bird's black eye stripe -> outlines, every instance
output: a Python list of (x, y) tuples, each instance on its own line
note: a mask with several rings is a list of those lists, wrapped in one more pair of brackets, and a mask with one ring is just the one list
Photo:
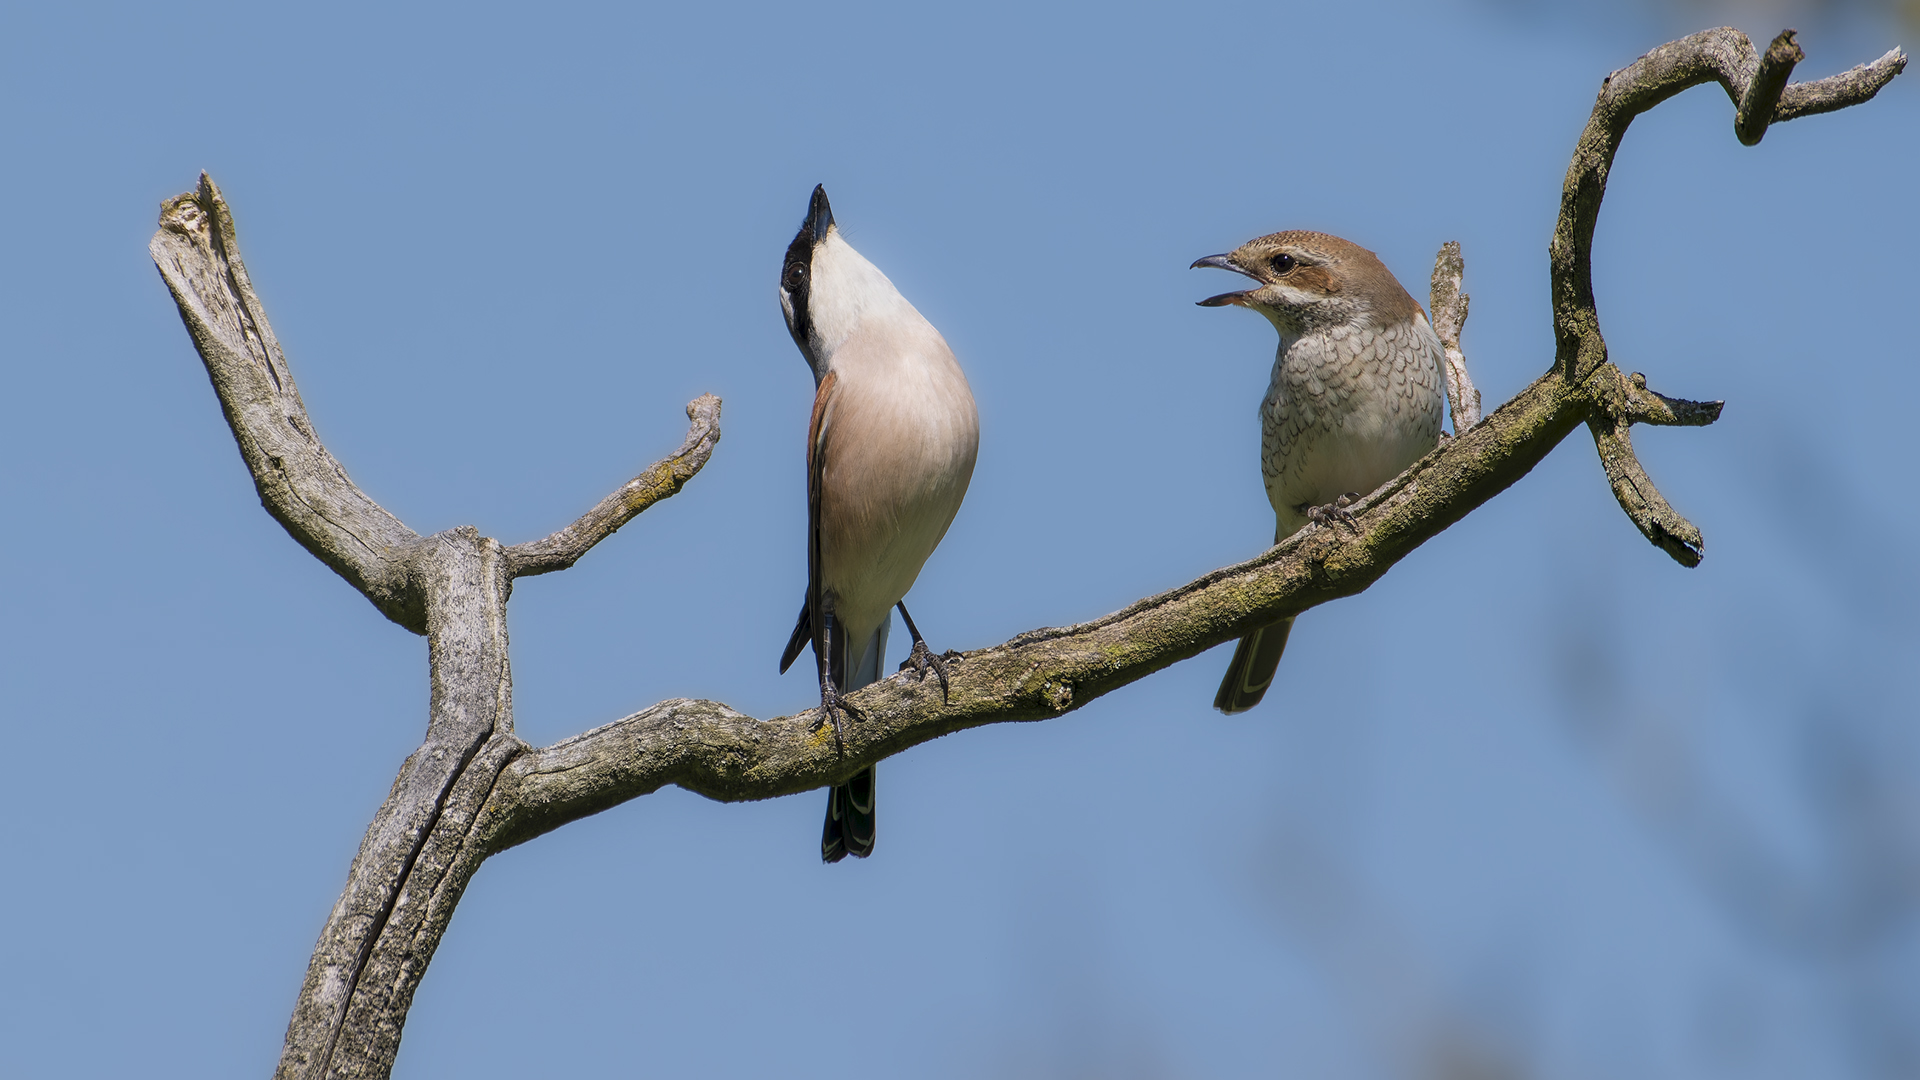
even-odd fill
[(1270, 265), (1275, 273), (1284, 274), (1295, 268), (1296, 262), (1292, 256), (1284, 253), (1274, 256), (1270, 261)]

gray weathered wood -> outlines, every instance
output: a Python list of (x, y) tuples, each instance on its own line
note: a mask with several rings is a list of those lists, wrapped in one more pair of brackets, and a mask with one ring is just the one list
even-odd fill
[[(1611, 364), (1600, 328), (1591, 281), (1591, 246), (1610, 165), (1633, 119), (1683, 90), (1711, 81), (1719, 82), (1736, 107), (1735, 135), (1744, 145), (1758, 144), (1769, 124), (1866, 102), (1905, 68), (1906, 56), (1896, 48), (1872, 63), (1814, 83), (1785, 85), (1792, 68), (1804, 55), (1788, 30), (1780, 34), (1763, 57), (1742, 32), (1725, 26), (1664, 44), (1606, 78), (1570, 161), (1550, 254), (1556, 349), (1555, 370), (1589, 388), (1595, 413), (1587, 422), (1610, 485), (1622, 509), (1648, 539), (1686, 567), (1700, 562), (1704, 541), (1699, 530), (1667, 504), (1636, 457), (1627, 431), (1632, 422), (1656, 422), (1629, 407), (1631, 395), (1625, 376)], [(1689, 414), (1703, 424), (1718, 416), (1718, 403), (1690, 404)]]
[(405, 577), (419, 536), (361, 492), (319, 441), (240, 256), (233, 219), (212, 180), (203, 174), (198, 191), (178, 196), (164, 204), (150, 250), (205, 365), (265, 508), (309, 551), (343, 577), (391, 619), (416, 633), (426, 633), (426, 617)]
[(1700, 533), (1668, 506), (1633, 455), (1631, 424), (1704, 425), (1719, 417), (1720, 403), (1666, 399), (1609, 363), (1593, 303), (1589, 251), (1608, 169), (1631, 118), (1691, 85), (1719, 80), (1737, 107), (1736, 135), (1750, 145), (1773, 123), (1867, 101), (1905, 66), (1901, 52), (1817, 83), (1783, 85), (1800, 51), (1784, 33), (1762, 58), (1739, 32), (1721, 28), (1667, 44), (1607, 79), (1573, 156), (1549, 258), (1557, 349), (1549, 372), (1483, 418), (1458, 343), (1466, 306), (1458, 245), (1443, 248), (1434, 273), (1433, 310), (1447, 344), (1456, 436), (1355, 506), (1352, 525), (1304, 530), (1262, 555), (1079, 626), (1034, 630), (952, 662), (950, 698), (896, 675), (851, 696), (861, 715), (839, 748), (816, 710), (763, 722), (711, 701), (671, 700), (546, 748), (533, 749), (513, 735), (505, 608), (514, 577), (563, 569), (648, 506), (673, 494), (705, 465), (719, 437), (719, 400), (708, 395), (687, 406), (691, 427), (682, 447), (550, 537), (508, 548), (466, 526), (422, 539), (360, 492), (317, 439), (240, 257), (231, 214), (211, 180), (165, 204), (151, 249), (204, 363), (266, 509), (299, 541), (400, 624), (428, 637), (432, 691), (425, 740), (406, 761), (367, 833), (311, 959), (276, 1077), (387, 1077), (412, 997), (470, 877), (488, 855), (670, 783), (722, 801), (767, 798), (831, 784), (895, 752), (971, 726), (1051, 718), (1266, 623), (1366, 588), (1407, 554), (1522, 477), (1581, 422), (1590, 427), (1615, 496), (1642, 532), (1687, 566), (1699, 562)]
[(1464, 274), (1464, 261), (1458, 242), (1450, 241), (1443, 245), (1431, 276), (1430, 297), (1434, 328), (1444, 350), (1444, 370), (1451, 418), (1455, 434), (1465, 432), (1481, 419), (1481, 395), (1471, 380), (1461, 343), (1461, 337), (1468, 314), (1470, 297), (1462, 289)]
[(199, 352), (265, 506), (296, 540), (349, 581), (394, 621), (428, 637), (431, 690), (426, 738), (405, 763), (366, 834), (316, 947), (289, 1026), (278, 1077), (385, 1076), (395, 1053), (407, 1005), (473, 866), (471, 846), (461, 843), (501, 768), (526, 747), (513, 736), (505, 606), (514, 576), (567, 566), (639, 512), (674, 493), (705, 464), (719, 436), (719, 400), (708, 394), (687, 406), (692, 425), (683, 446), (611, 495), (579, 521), (544, 540), (509, 550), (468, 526), (422, 538), (363, 494), (315, 436), (284, 356), (243, 266), (231, 213), (216, 185), (204, 175), (197, 191), (167, 201), (150, 250)]

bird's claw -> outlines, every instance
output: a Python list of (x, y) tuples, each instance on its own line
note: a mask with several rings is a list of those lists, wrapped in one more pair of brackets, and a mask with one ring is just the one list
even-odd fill
[(950, 650), (944, 656), (933, 653), (923, 640), (916, 640), (908, 658), (902, 662), (898, 670), (905, 671), (910, 667), (914, 669), (916, 681), (923, 682), (929, 667), (934, 671), (942, 689), (943, 703), (950, 703), (950, 686), (947, 661), (959, 655)]
[(1312, 525), (1330, 528), (1342, 523), (1354, 526), (1354, 515), (1349, 508), (1359, 501), (1360, 495), (1354, 491), (1340, 495), (1333, 503), (1308, 508), (1307, 516)]
[(815, 731), (822, 725), (830, 723), (840, 752), (845, 752), (845, 731), (843, 713), (857, 720), (862, 718), (860, 712), (829, 681), (823, 680), (821, 686), (821, 718), (814, 726)]

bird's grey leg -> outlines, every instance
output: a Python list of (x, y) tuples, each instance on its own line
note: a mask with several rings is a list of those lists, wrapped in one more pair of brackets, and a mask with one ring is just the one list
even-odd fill
[(1362, 497), (1356, 492), (1349, 492), (1341, 495), (1334, 502), (1321, 506), (1314, 506), (1306, 508), (1306, 516), (1313, 525), (1321, 527), (1332, 527), (1341, 522), (1353, 527), (1354, 517), (1349, 508)]
[(822, 722), (831, 722), (839, 750), (844, 753), (844, 732), (842, 711), (859, 719), (860, 714), (849, 702), (845, 701), (831, 674), (832, 670), (833, 634), (835, 622), (830, 603), (824, 603), (822, 638), (823, 647), (820, 651), (820, 675)]
[(949, 691), (949, 678), (945, 658), (932, 652), (925, 642), (901, 600), (896, 606), (905, 622), (913, 641), (913, 647), (908, 658), (901, 664), (899, 670), (904, 671), (910, 666), (915, 669), (917, 681), (923, 681), (929, 667), (934, 671), (942, 688), (944, 704), (950, 702)]

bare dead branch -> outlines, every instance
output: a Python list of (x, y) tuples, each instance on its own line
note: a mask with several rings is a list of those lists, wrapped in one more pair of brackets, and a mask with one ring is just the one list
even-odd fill
[(681, 447), (615, 491), (575, 522), (541, 540), (519, 544), (507, 549), (510, 572), (515, 577), (542, 574), (570, 567), (589, 550), (653, 504), (677, 493), (706, 463), (720, 437), (719, 419), (721, 400), (708, 393), (686, 405), (691, 427)]
[(622, 489), (572, 527), (532, 546), (519, 567), (501, 545), (469, 526), (422, 538), (360, 491), (315, 435), (284, 358), (241, 260), (232, 215), (216, 185), (203, 174), (197, 191), (168, 200), (149, 248), (200, 353), (264, 505), (290, 534), (402, 626), (428, 637), (431, 691), (426, 739), (408, 759), (371, 824), (314, 953), (290, 1023), (277, 1076), (386, 1075), (410, 997), (476, 859), (459, 860), (461, 838), (502, 765), (525, 746), (513, 737), (505, 607), (514, 573), (559, 570), (648, 505), (677, 491), (705, 463), (718, 437), (719, 400), (708, 394), (688, 406), (693, 428), (680, 450)]
[(1805, 58), (1804, 52), (1794, 41), (1795, 31), (1790, 29), (1781, 32), (1759, 58), (1756, 69), (1737, 102), (1735, 125), (1736, 136), (1743, 145), (1751, 146), (1759, 143), (1773, 118), (1782, 93), (1794, 67)]
[(1618, 502), (1641, 532), (1685, 567), (1699, 564), (1704, 546), (1700, 531), (1671, 508), (1636, 458), (1627, 429), (1635, 422), (1697, 425), (1711, 423), (1719, 414), (1719, 403), (1680, 402), (1646, 390), (1643, 376), (1632, 383), (1609, 361), (1594, 302), (1591, 278), (1591, 245), (1611, 163), (1632, 119), (1677, 93), (1710, 80), (1719, 82), (1736, 106), (1736, 136), (1748, 146), (1759, 142), (1769, 123), (1866, 102), (1905, 67), (1905, 55), (1894, 49), (1871, 65), (1810, 84), (1785, 85), (1791, 70), (1804, 56), (1789, 30), (1779, 34), (1762, 57), (1743, 33), (1721, 27), (1662, 45), (1606, 79), (1570, 163), (1550, 254), (1556, 345), (1555, 370), (1593, 393), (1594, 414), (1587, 419), (1607, 477)]
[(425, 633), (425, 612), (408, 583), (408, 567), (420, 537), (358, 489), (316, 436), (284, 357), (241, 260), (233, 219), (217, 186), (203, 172), (197, 191), (167, 200), (149, 249), (201, 356), (265, 509), (306, 549), (352, 584), (393, 621), (417, 633)]
[(1633, 450), (1627, 422), (1593, 414), (1587, 421), (1608, 481), (1617, 501), (1643, 535), (1682, 565), (1690, 568), (1698, 565), (1703, 555), (1703, 537), (1695, 526), (1672, 509), (1644, 471)]
[(526, 746), (510, 733), (498, 733), (484, 742), (463, 766), (440, 802), (438, 816), (423, 835), (416, 854), (397, 890), (387, 919), (348, 994), (341, 996), (342, 1010), (324, 1067), (301, 1072), (288, 1069), (285, 1057), (277, 1076), (385, 1076), (399, 1048), (404, 1021), (414, 994), (465, 889), (486, 855), (470, 839), (474, 821), (503, 765)]
[(501, 776), (480, 824), (487, 850), (500, 850), (670, 783), (723, 802), (763, 799), (822, 787), (912, 746), (970, 727), (1054, 717), (1274, 620), (1365, 589), (1400, 559), (1524, 475), (1588, 414), (1587, 399), (1550, 374), (1358, 504), (1354, 530), (1302, 530), (1254, 560), (1224, 568), (1100, 619), (1072, 627), (1035, 630), (952, 661), (949, 704), (938, 691), (897, 673), (851, 696), (862, 718), (848, 725), (843, 752), (815, 710), (762, 723), (713, 701), (667, 701), (612, 724), (513, 759)]
[[(1658, 47), (1606, 79), (1570, 162), (1550, 254), (1556, 338), (1556, 366), (1569, 377), (1575, 379), (1606, 361), (1604, 341), (1600, 338), (1591, 284), (1591, 245), (1606, 179), (1622, 138), (1634, 118), (1683, 90), (1708, 81), (1719, 81), (1737, 108), (1745, 100), (1762, 64), (1749, 39), (1736, 29), (1726, 27), (1705, 31)], [(1905, 68), (1906, 56), (1897, 48), (1868, 65), (1812, 83), (1787, 85), (1769, 122), (1776, 122), (1864, 103)]]
[(375, 1013), (388, 1019), (370, 1026), (354, 1017), (399, 992), (391, 978), (408, 962), (424, 966), (416, 941), (427, 914), (422, 904), (433, 889), (431, 850), (450, 834), (449, 807), (457, 804), (456, 791), (477, 781), (470, 767), (491, 738), (512, 738), (511, 689), (504, 614), (510, 583), (501, 546), (468, 525), (428, 538), (413, 575), (426, 598), (431, 686), (428, 729), (422, 745), (404, 763), (389, 795), (372, 822), (349, 872), (348, 883), (321, 933), (290, 1023), (277, 1078), (325, 1077), (345, 1070), (335, 1069), (345, 1041), (348, 1061), (364, 1061), (363, 1046), (378, 1044), (382, 1025), (391, 1026), (394, 1047), (398, 1040), (398, 1020), (382, 1008)]
[(1429, 287), (1434, 329), (1444, 348), (1444, 371), (1453, 430), (1457, 435), (1472, 427), (1481, 417), (1481, 395), (1470, 379), (1460, 339), (1468, 313), (1469, 295), (1461, 291), (1464, 273), (1464, 262), (1458, 241), (1447, 241), (1437, 256)]
[[(1025, 633), (1002, 645), (966, 654), (954, 665), (950, 705), (908, 679), (887, 678), (854, 697), (866, 720), (852, 725), (843, 752), (819, 723), (817, 710), (760, 723), (716, 702), (669, 701), (583, 735), (515, 758), (502, 774), (481, 825), (488, 850), (498, 850), (669, 783), (727, 801), (768, 798), (826, 785), (912, 746), (967, 727), (1054, 716), (1280, 617), (1362, 590), (1405, 555), (1520, 477), (1580, 421), (1590, 425), (1617, 498), (1643, 533), (1686, 566), (1699, 562), (1701, 534), (1662, 499), (1631, 451), (1630, 424), (1703, 425), (1717, 419), (1722, 403), (1674, 400), (1647, 389), (1643, 376), (1630, 379), (1607, 363), (1595, 318), (1590, 338), (1602, 359), (1577, 380), (1565, 379), (1561, 366), (1356, 506), (1356, 535), (1330, 530), (1301, 532), (1261, 556), (1087, 624)], [(1455, 345), (1465, 309), (1457, 244), (1442, 249), (1434, 277), (1435, 324), (1447, 317)], [(1671, 80), (1671, 71), (1714, 70), (1695, 53), (1737, 46), (1716, 30), (1664, 48), (1657, 77)], [(1647, 88), (1616, 73), (1607, 91), (1644, 97)], [(1600, 176), (1585, 203), (1587, 236), (1605, 184)], [(1678, 91), (1672, 87), (1637, 112)]]
[[(762, 723), (714, 702), (673, 700), (541, 750), (514, 736), (504, 610), (514, 576), (560, 569), (700, 470), (718, 437), (718, 400), (705, 396), (688, 407), (692, 427), (683, 446), (554, 536), (509, 550), (467, 526), (422, 539), (359, 492), (314, 435), (239, 258), (230, 214), (212, 182), (166, 204), (152, 250), (206, 365), (265, 505), (292, 535), (401, 624), (428, 636), (432, 693), (426, 741), (407, 761), (369, 830), (315, 952), (291, 1021), (277, 1077), (386, 1077), (413, 994), (468, 880), (487, 855), (669, 783), (724, 801), (766, 798), (823, 786), (909, 747), (971, 726), (1054, 717), (1256, 627), (1366, 588), (1406, 555), (1521, 478), (1581, 422), (1589, 424), (1617, 499), (1645, 534), (1687, 566), (1699, 562), (1700, 534), (1662, 500), (1631, 451), (1631, 424), (1711, 424), (1721, 404), (1664, 398), (1609, 363), (1592, 301), (1589, 252), (1607, 170), (1630, 119), (1687, 86), (1717, 78), (1755, 126), (1788, 60), (1761, 61), (1743, 34), (1719, 29), (1663, 46), (1607, 80), (1570, 165), (1551, 253), (1556, 348), (1551, 370), (1482, 419), (1457, 343), (1467, 309), (1457, 245), (1443, 249), (1433, 280), (1436, 330), (1445, 322), (1457, 436), (1354, 506), (1353, 528), (1304, 530), (1260, 556), (1077, 627), (1037, 629), (955, 661), (948, 701), (906, 678), (887, 678), (853, 695), (863, 718), (849, 727), (843, 750), (813, 711)], [(1845, 75), (1779, 91), (1771, 122), (1866, 101), (1905, 65), (1898, 51)]]
[(1626, 417), (1632, 422), (1660, 426), (1706, 426), (1716, 421), (1722, 412), (1724, 401), (1693, 401), (1668, 397), (1648, 388), (1644, 374), (1635, 372), (1626, 380), (1624, 409)]
[(1792, 84), (1786, 87), (1774, 112), (1772, 123), (1782, 123), (1805, 116), (1833, 111), (1867, 101), (1904, 70), (1908, 57), (1896, 47), (1869, 64), (1859, 65), (1843, 73), (1811, 83)]
[(1632, 447), (1629, 427), (1636, 422), (1662, 426), (1706, 426), (1719, 418), (1724, 402), (1699, 402), (1670, 398), (1649, 389), (1642, 373), (1626, 376), (1609, 362), (1592, 375), (1587, 384), (1597, 403), (1587, 422), (1608, 481), (1617, 501), (1643, 535), (1685, 567), (1697, 566), (1703, 557), (1703, 538), (1696, 526), (1672, 509), (1645, 472)]

